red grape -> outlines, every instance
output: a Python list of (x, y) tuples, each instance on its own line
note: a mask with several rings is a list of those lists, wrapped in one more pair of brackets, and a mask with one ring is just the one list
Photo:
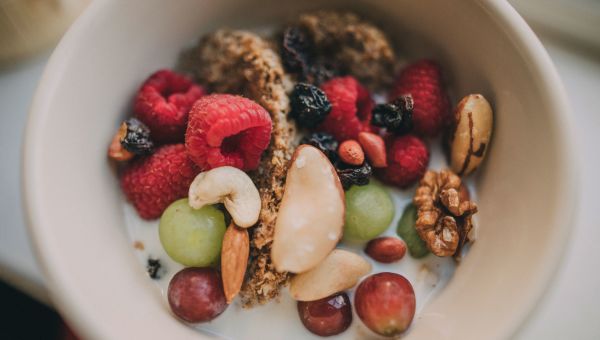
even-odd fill
[(354, 301), (357, 314), (367, 327), (376, 333), (386, 336), (395, 336), (405, 331), (410, 325), (413, 319), (415, 313), (416, 301), (413, 288), (409, 281), (401, 275), (388, 272), (384, 272), (369, 276), (361, 282), (356, 291)]
[(188, 322), (194, 323), (210, 321), (222, 313), (227, 307), (226, 301), (220, 276), (217, 271), (211, 268), (185, 268), (177, 273), (170, 281), (168, 289), (168, 298), (169, 304), (174, 314), (180, 318)]
[(349, 298), (346, 293), (341, 292), (319, 300), (306, 302), (302, 301), (298, 301), (298, 310), (300, 318), (305, 327), (311, 332), (320, 336), (329, 336), (341, 333), (349, 327), (352, 321), (352, 311)]

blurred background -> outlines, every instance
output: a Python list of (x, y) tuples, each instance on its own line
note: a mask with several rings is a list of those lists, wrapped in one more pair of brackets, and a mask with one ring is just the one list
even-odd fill
[[(600, 241), (600, 217), (595, 211), (598, 200), (596, 194), (600, 189), (600, 180), (596, 174), (600, 166), (600, 137), (598, 133), (600, 129), (600, 0), (509, 0), (525, 18), (545, 45), (562, 78), (572, 105), (582, 165), (580, 181), (584, 184), (579, 199), (579, 209), (569, 246), (562, 265), (539, 306), (517, 335), (517, 339), (600, 339), (599, 309), (600, 301), (600, 280), (596, 250)], [(0, 300), (3, 306), (0, 310), (0, 339), (76, 339), (62, 320), (54, 311), (45, 286), (42, 272), (35, 259), (28, 239), (21, 202), (20, 183), (20, 151), (29, 104), (50, 54), (64, 32), (88, 4), (90, 0), (0, 0)]]

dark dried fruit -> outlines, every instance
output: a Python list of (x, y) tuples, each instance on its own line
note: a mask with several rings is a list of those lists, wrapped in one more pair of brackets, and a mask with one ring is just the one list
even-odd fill
[(161, 275), (160, 270), (161, 272), (161, 267), (162, 267), (159, 259), (149, 258), (148, 257), (146, 269), (149, 275), (152, 279), (160, 279)]
[(319, 84), (333, 78), (335, 74), (333, 65), (328, 64), (320, 61), (316, 61), (313, 44), (308, 35), (304, 30), (296, 26), (290, 26), (284, 31), (282, 45), (282, 59), (285, 67), (288, 72), (296, 74), (299, 80), (314, 84)]
[(310, 135), (311, 136), (306, 136), (301, 140), (300, 144), (308, 144), (313, 146), (317, 148), (325, 154), (333, 164), (337, 161), (337, 151), (339, 143), (332, 135), (322, 132), (317, 132)]
[(404, 134), (409, 132), (412, 128), (412, 122), (413, 100), (411, 94), (399, 97), (391, 103), (376, 105), (372, 112), (373, 116), (372, 120), (372, 124), (381, 127), (385, 127), (387, 130), (396, 134)]
[(150, 137), (150, 131), (148, 127), (138, 120), (134, 118), (130, 118), (122, 123), (113, 138), (109, 147), (108, 155), (112, 159), (118, 161), (126, 161), (131, 159), (136, 155), (150, 155), (153, 151), (153, 143)]
[(290, 100), (291, 110), (290, 114), (292, 118), (294, 118), (299, 126), (307, 128), (313, 128), (323, 122), (331, 110), (332, 106), (324, 92), (316, 86), (304, 83), (298, 83), (295, 86), (290, 96)]
[(338, 164), (337, 171), (340, 180), (344, 190), (348, 190), (352, 185), (358, 185), (360, 186), (369, 184), (369, 179), (372, 174), (372, 167), (365, 161), (361, 166), (355, 167), (350, 166), (343, 164)]
[(150, 137), (150, 129), (144, 124), (136, 118), (130, 118), (121, 124), (126, 126), (126, 133), (121, 139), (121, 145), (128, 151), (137, 155), (148, 155), (152, 153), (154, 145)]
[(284, 65), (288, 71), (300, 74), (304, 74), (308, 71), (308, 67), (311, 57), (310, 52), (311, 48), (311, 44), (305, 31), (296, 26), (289, 26), (284, 32), (282, 47), (282, 57)]
[(339, 75), (334, 69), (332, 65), (324, 63), (314, 63), (308, 67), (307, 71), (304, 73), (303, 78), (306, 81), (313, 84), (318, 85), (327, 81)]

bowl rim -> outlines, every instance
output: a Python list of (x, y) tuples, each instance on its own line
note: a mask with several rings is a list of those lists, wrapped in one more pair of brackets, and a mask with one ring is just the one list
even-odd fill
[[(37, 131), (44, 128), (40, 123), (50, 112), (47, 104), (51, 100), (61, 73), (68, 65), (65, 58), (83, 37), (83, 33), (98, 11), (117, 2), (103, 1), (94, 1), (67, 31), (51, 55), (36, 89), (29, 112), (23, 139), (21, 164), (22, 170), (21, 186), (25, 220), (35, 255), (44, 275), (44, 279), (55, 307), (79, 333), (94, 338), (101, 338), (104, 333), (100, 324), (91, 314), (88, 309), (83, 308), (66, 287), (66, 282), (60, 275), (61, 264), (55, 255), (61, 249), (54, 249), (46, 244), (43, 230), (52, 229), (45, 226), (45, 220), (40, 214), (42, 202), (35, 198), (39, 196), (35, 184), (39, 161), (36, 157), (44, 147)], [(508, 338), (521, 329), (531, 318), (541, 299), (549, 290), (551, 280), (557, 272), (564, 260), (564, 254), (570, 239), (571, 222), (575, 220), (579, 183), (578, 177), (580, 157), (576, 147), (573, 120), (565, 89), (551, 58), (535, 34), (525, 21), (507, 1), (484, 1), (474, 0), (496, 20), (511, 39), (525, 59), (530, 60), (530, 67), (541, 79), (540, 91), (551, 94), (552, 106), (558, 109), (548, 113), (562, 128), (557, 134), (559, 148), (556, 152), (567, 161), (564, 165), (564, 179), (560, 184), (564, 204), (555, 222), (558, 227), (552, 238), (548, 241), (554, 251), (543, 265), (540, 284), (515, 313), (512, 318), (514, 322), (501, 334), (495, 335), (496, 338)]]

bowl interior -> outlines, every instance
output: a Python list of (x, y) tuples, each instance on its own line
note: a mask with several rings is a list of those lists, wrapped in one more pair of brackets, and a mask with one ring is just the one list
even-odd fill
[[(202, 34), (220, 27), (253, 27), (282, 22), (306, 8), (341, 7), (353, 9), (384, 27), (405, 56), (433, 57), (442, 63), (455, 96), (479, 91), (492, 101), (495, 111), (495, 129), (488, 160), (476, 179), (480, 210), (478, 239), (444, 291), (427, 306), (410, 331), (410, 338), (489, 338), (509, 336), (532, 308), (555, 267), (566, 236), (573, 200), (571, 160), (568, 139), (564, 130), (566, 107), (557, 77), (541, 45), (508, 4), (473, 1), (317, 1), (305, 2), (262, 0), (248, 2), (183, 0), (173, 3), (156, 0), (108, 1), (94, 2), (61, 42), (47, 67), (33, 105), (26, 137), (25, 164), (25, 192), (32, 234), (57, 305), (83, 335), (95, 338), (198, 338), (202, 336), (171, 317), (160, 295), (137, 262), (126, 234), (121, 195), (114, 173), (105, 157), (107, 142), (121, 119), (130, 112), (132, 96), (146, 76), (157, 69), (174, 65), (180, 51)], [(264, 315), (264, 324), (254, 326), (267, 338), (269, 315)]]

